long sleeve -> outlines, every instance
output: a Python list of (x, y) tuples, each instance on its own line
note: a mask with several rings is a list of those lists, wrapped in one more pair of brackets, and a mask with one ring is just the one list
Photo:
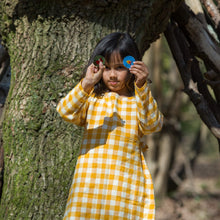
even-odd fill
[(151, 92), (146, 82), (141, 88), (138, 88), (135, 84), (135, 95), (137, 104), (138, 112), (139, 127), (141, 131), (144, 135), (159, 131), (162, 127), (163, 121), (163, 116), (159, 110), (156, 102), (152, 96)]
[(92, 92), (89, 94), (88, 94), (84, 91), (82, 87), (81, 82), (79, 83), (63, 98), (61, 100), (58, 104), (57, 109), (57, 111), (64, 120), (70, 122), (79, 126), (83, 126), (85, 123), (88, 106), (88, 99), (90, 96), (90, 95)]

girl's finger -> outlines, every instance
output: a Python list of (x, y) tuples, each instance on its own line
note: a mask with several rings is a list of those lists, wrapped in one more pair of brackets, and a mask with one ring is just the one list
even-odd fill
[(136, 61), (133, 63), (135, 64), (130, 67), (140, 68), (145, 71), (148, 72), (148, 68), (147, 67), (144, 63), (145, 62), (140, 61)]
[(148, 70), (146, 69), (139, 68), (133, 67), (134, 68), (130, 68), (130, 72), (133, 73), (135, 73), (144, 76), (142, 77), (147, 77), (149, 74)]
[(144, 72), (146, 71), (144, 68), (135, 66), (132, 66), (129, 70), (131, 71)]
[(146, 65), (142, 62), (144, 61), (134, 61), (133, 64), (142, 65)]
[(147, 79), (149, 74), (147, 73), (145, 73), (141, 71), (137, 70), (132, 70), (134, 71), (130, 71), (131, 73), (135, 75), (136, 81), (140, 80), (141, 81), (146, 80)]
[(99, 62), (99, 68), (103, 68), (104, 66), (102, 62)]
[(94, 69), (94, 73), (97, 73), (98, 71), (98, 69), (95, 65), (93, 71)]
[(130, 72), (134, 74), (137, 74), (145, 76), (149, 74), (148, 73), (146, 70), (133, 67), (133, 68), (130, 69)]
[(97, 74), (100, 76), (98, 77), (102, 77), (105, 67), (102, 63), (102, 61), (99, 65), (99, 70), (98, 68)]
[(136, 76), (138, 78), (140, 78), (141, 77), (141, 73), (139, 71), (135, 70), (133, 70), (129, 71)]

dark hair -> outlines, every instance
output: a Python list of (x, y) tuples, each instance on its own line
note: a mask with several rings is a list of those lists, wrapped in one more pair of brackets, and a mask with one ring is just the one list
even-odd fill
[[(127, 33), (116, 32), (110, 34), (106, 36), (101, 40), (98, 43), (95, 48), (85, 69), (81, 78), (85, 76), (87, 68), (94, 62), (94, 58), (98, 55), (103, 55), (101, 56), (105, 57), (107, 63), (111, 62), (110, 61), (111, 55), (115, 52), (119, 53), (122, 59), (127, 56), (129, 55), (133, 56), (136, 60), (141, 60), (140, 54), (137, 46), (132, 37)], [(97, 95), (100, 95), (104, 93), (107, 89), (102, 79), (95, 85), (94, 93)], [(133, 74), (131, 74), (128, 81), (126, 85), (131, 93), (135, 92), (134, 91), (134, 80), (135, 78)]]

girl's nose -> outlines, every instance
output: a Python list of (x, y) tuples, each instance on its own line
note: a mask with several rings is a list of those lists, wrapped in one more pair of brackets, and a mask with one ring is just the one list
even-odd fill
[(110, 77), (116, 77), (116, 71), (113, 69), (111, 69), (110, 73)]

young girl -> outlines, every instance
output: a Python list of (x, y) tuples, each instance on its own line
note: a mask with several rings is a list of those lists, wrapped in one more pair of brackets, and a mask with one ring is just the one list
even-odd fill
[[(112, 33), (101, 40), (96, 47), (92, 55), (82, 79), (75, 88), (70, 91), (68, 95), (61, 100), (57, 107), (57, 110), (63, 119), (80, 126), (84, 126), (85, 130), (83, 139), (76, 166), (72, 184), (69, 194), (64, 217), (65, 220), (76, 219), (99, 219), (103, 220), (116, 219), (143, 219), (147, 220), (155, 218), (155, 206), (152, 180), (147, 166), (143, 156), (141, 138), (144, 135), (161, 130), (162, 124), (162, 115), (158, 109), (155, 101), (152, 96), (148, 86), (147, 79), (149, 74), (146, 66), (141, 60), (137, 46), (129, 34), (121, 33)], [(133, 56), (136, 60), (129, 70), (123, 64), (123, 58), (129, 55)], [(101, 62), (97, 68), (93, 63), (94, 59), (98, 54), (105, 58), (105, 67)]]

